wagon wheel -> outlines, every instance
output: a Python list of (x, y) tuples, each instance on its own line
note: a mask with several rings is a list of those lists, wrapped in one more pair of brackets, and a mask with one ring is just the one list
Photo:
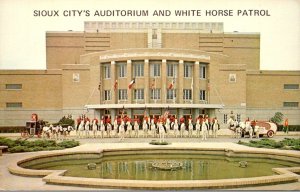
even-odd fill
[(267, 132), (267, 136), (270, 138), (272, 138), (274, 135), (274, 131), (270, 130)]

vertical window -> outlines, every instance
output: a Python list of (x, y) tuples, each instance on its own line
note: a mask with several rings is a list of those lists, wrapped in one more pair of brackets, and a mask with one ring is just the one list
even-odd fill
[(157, 39), (157, 29), (153, 29), (152, 32), (152, 39)]
[(22, 102), (9, 102), (7, 103), (6, 104), (6, 108), (22, 108)]
[(192, 77), (192, 65), (190, 64), (184, 64), (184, 77), (187, 78)]
[(206, 91), (204, 90), (200, 90), (200, 101), (205, 101), (206, 99)]
[(127, 100), (127, 89), (119, 89), (118, 92), (118, 99), (121, 100)]
[(144, 64), (135, 64), (133, 65), (134, 73), (134, 77), (140, 77), (144, 76)]
[(119, 67), (119, 77), (122, 77), (120, 78), (125, 77), (126, 77), (127, 70), (126, 69), (126, 65), (124, 64), (120, 64)]
[(186, 100), (191, 100), (192, 98), (192, 90), (190, 89), (184, 89), (183, 92), (183, 99)]
[(7, 89), (5, 90), (21, 90), (22, 88), (22, 84), (6, 84), (5, 88)]
[(151, 75), (153, 77), (159, 77), (160, 75), (160, 66), (162, 65), (158, 64), (152, 64), (150, 65)]
[(110, 100), (111, 100), (111, 91), (109, 90), (104, 90), (104, 99), (105, 101)]
[(206, 67), (207, 69), (206, 65), (200, 65), (200, 73), (199, 77), (202, 79), (206, 79)]
[(175, 99), (176, 97), (176, 89), (167, 89), (167, 99)]
[(176, 73), (177, 75), (177, 70), (176, 66), (178, 65), (175, 64), (167, 64), (167, 76), (170, 77), (176, 77), (177, 76)]
[(143, 100), (144, 98), (144, 89), (135, 89), (134, 92), (134, 96), (135, 98), (133, 99), (139, 100)]
[(224, 114), (223, 124), (224, 122), (226, 125), (227, 121), (227, 114)]
[(241, 122), (241, 114), (237, 114), (237, 121), (240, 122)]
[(160, 89), (151, 89), (151, 99), (155, 100), (156, 99), (160, 99)]
[(104, 68), (104, 77), (105, 79), (109, 79), (111, 74), (111, 70), (110, 65), (105, 65)]

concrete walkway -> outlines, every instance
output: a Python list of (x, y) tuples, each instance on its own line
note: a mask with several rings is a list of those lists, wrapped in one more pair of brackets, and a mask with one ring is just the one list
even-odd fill
[[(4, 153), (3, 156), (0, 156), (0, 189), (5, 190), (94, 190), (93, 188), (89, 188), (69, 186), (52, 185), (44, 183), (41, 178), (27, 177), (13, 175), (9, 173), (7, 167), (10, 163), (29, 156), (36, 154), (45, 154), (50, 152), (33, 152), (31, 153), (18, 153), (14, 154)], [(145, 139), (141, 138), (137, 139), (128, 139), (123, 142), (119, 142), (117, 138), (110, 139), (105, 139), (105, 142), (99, 143), (99, 139), (87, 139), (81, 140), (82, 145), (71, 149), (67, 149), (63, 151), (85, 151), (116, 148), (134, 148), (155, 147), (159, 148), (160, 146), (149, 145), (148, 142), (152, 140), (151, 138)], [(230, 138), (219, 138), (213, 141), (205, 142), (198, 139), (196, 141), (192, 141), (188, 138), (179, 139), (169, 138), (172, 144), (167, 146), (173, 147), (202, 148), (229, 148), (239, 150), (247, 150), (276, 151), (293, 154), (299, 154), (299, 151), (289, 151), (265, 149), (252, 148), (236, 144), (234, 141), (226, 141)], [(241, 188), (236, 188), (232, 190), (300, 190), (300, 182), (294, 182), (296, 183), (281, 184), (268, 186), (264, 186)], [(97, 188), (96, 190), (102, 190)]]

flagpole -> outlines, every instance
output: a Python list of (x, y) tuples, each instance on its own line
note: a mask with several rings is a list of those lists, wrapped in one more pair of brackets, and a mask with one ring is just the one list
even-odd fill
[(193, 103), (193, 77), (192, 75), (191, 88), (191, 103)]
[(154, 75), (154, 90), (153, 88), (154, 93), (155, 105), (156, 103), (157, 98), (156, 87), (156, 78)]
[[(137, 81), (135, 79), (136, 89), (137, 87)], [(136, 98), (136, 105), (137, 103), (137, 95), (135, 95)], [(136, 93), (135, 94), (138, 92), (136, 90)]]
[(175, 105), (176, 101), (176, 82), (177, 78), (176, 80), (177, 73), (176, 75), (175, 65), (173, 69), (174, 73), (173, 76), (174, 74), (173, 81), (173, 91), (172, 89), (173, 93), (173, 102)]

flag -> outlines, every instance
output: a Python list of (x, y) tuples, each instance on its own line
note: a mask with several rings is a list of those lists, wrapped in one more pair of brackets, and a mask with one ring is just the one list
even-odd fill
[(128, 87), (130, 90), (132, 87), (135, 83), (135, 79), (133, 79), (130, 83)]
[(98, 85), (98, 89), (100, 92), (101, 88), (101, 80)]
[(116, 91), (118, 87), (118, 80), (116, 80), (114, 84), (114, 91)]
[(166, 120), (167, 116), (168, 118), (169, 112), (167, 109), (163, 115), (163, 119), (164, 117)]
[(170, 84), (169, 83), (168, 89), (172, 89), (175, 83), (175, 79), (174, 78)]

